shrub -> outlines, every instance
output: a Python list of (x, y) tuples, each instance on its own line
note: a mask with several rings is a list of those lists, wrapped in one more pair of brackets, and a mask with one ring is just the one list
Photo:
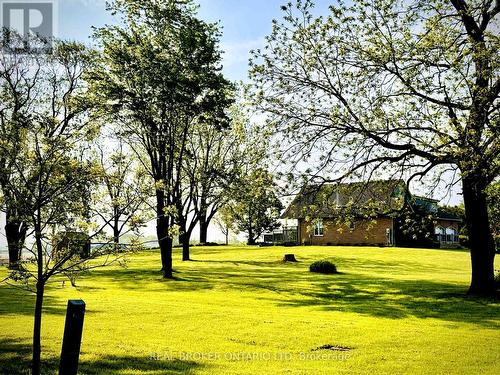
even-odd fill
[(459, 237), (459, 242), (462, 247), (468, 247), (469, 243), (469, 239), (467, 235), (460, 234)]
[(325, 260), (320, 260), (322, 261), (317, 261), (311, 264), (308, 271), (313, 272), (327, 274), (333, 274), (337, 273), (337, 270), (335, 265), (329, 261)]

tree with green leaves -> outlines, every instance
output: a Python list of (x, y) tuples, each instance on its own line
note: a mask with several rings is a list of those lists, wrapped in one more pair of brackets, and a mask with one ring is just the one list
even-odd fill
[(229, 206), (222, 206), (217, 212), (214, 219), (217, 226), (224, 236), (225, 238), (225, 245), (229, 245), (229, 236), (231, 231), (235, 231), (234, 224)]
[(284, 159), (308, 163), (306, 173), (312, 178), (339, 181), (347, 178), (365, 180), (376, 177), (404, 178), (408, 185), (426, 178), (454, 185), (453, 175), (461, 180), (470, 244), (472, 275), (469, 294), (490, 295), (495, 293), (494, 272), (495, 247), (490, 227), (487, 205), (486, 190), (499, 174), (500, 55), (498, 27), (500, 8), (499, 1), (434, 0), (429, 2), (390, 0), (358, 0), (344, 4), (332, 5), (326, 18), (312, 16), (312, 1), (306, 0), (283, 6), (284, 17), (281, 22), (275, 21), (264, 49), (256, 51), (251, 68), (256, 88), (256, 102), (258, 107), (269, 115), (269, 122), (280, 141), (288, 146), (283, 152)]
[(17, 68), (28, 75), (36, 75), (37, 79), (30, 88), (30, 96), (34, 103), (30, 116), (26, 118), (26, 126), (19, 131), (15, 149), (7, 142), (0, 143), (0, 153), (10, 160), (9, 178), (5, 180), (10, 194), (14, 197), (16, 212), (29, 229), (26, 235), (34, 239), (34, 244), (25, 244), (25, 251), (30, 253), (33, 260), (21, 260), (18, 268), (12, 271), (9, 278), (16, 282), (21, 282), (36, 294), (34, 317), (32, 374), (40, 375), (42, 313), (46, 285), (56, 275), (68, 276), (73, 282), (76, 275), (83, 271), (110, 263), (114, 257), (105, 257), (93, 263), (88, 261), (108, 253), (104, 248), (90, 250), (90, 237), (98, 234), (103, 229), (88, 220), (88, 190), (97, 180), (99, 172), (89, 154), (91, 140), (96, 136), (98, 129), (89, 114), (89, 103), (86, 99), (86, 87), (83, 77), (95, 59), (95, 54), (80, 44), (68, 42), (56, 42), (52, 54), (40, 56), (34, 61), (21, 58), (15, 62)]
[[(42, 78), (40, 69), (31, 70), (30, 66), (39, 67), (42, 63), (39, 54), (15, 48), (8, 48), (12, 46), (20, 46), (22, 38), (13, 31), (3, 29), (4, 37), (0, 42), (0, 48), (8, 53), (0, 53), (0, 142), (2, 146), (0, 157), (0, 172), (1, 206), (6, 218), (5, 233), (8, 245), (9, 259), (9, 268), (16, 269), (20, 260), (28, 229), (27, 223), (18, 209), (16, 196), (11, 190), (10, 180), (15, 172), (15, 164), (17, 155), (21, 150), (24, 134), (29, 127), (31, 119), (35, 111), (36, 101), (34, 87), (39, 84)], [(38, 42), (33, 38), (34, 45)]]
[(112, 111), (121, 126), (120, 132), (138, 154), (145, 153), (149, 158), (148, 171), (154, 181), (156, 199), (157, 235), (161, 253), (163, 276), (172, 279), (172, 237), (178, 226), (179, 202), (182, 198), (183, 164), (186, 157), (186, 150), (192, 127), (202, 121), (217, 121), (224, 127), (225, 108), (229, 101), (226, 94), (228, 83), (220, 72), (221, 55), (218, 49), (219, 32), (216, 25), (203, 22), (196, 17), (196, 6), (189, 0), (184, 1), (146, 2), (131, 0), (116, 0), (108, 7), (111, 11), (122, 16), (121, 25), (101, 28), (94, 35), (103, 48), (102, 67), (94, 72), (93, 91)]
[(495, 182), (489, 186), (487, 191), (487, 195), (489, 214), (491, 229), (497, 243), (497, 247), (500, 242), (500, 189), (500, 182)]
[(149, 220), (149, 200), (152, 191), (149, 177), (144, 169), (121, 139), (112, 140), (104, 137), (104, 145), (98, 145), (98, 158), (100, 170), (100, 182), (98, 188), (92, 190), (92, 212), (104, 222), (111, 231), (114, 245), (119, 249), (120, 238), (125, 230), (139, 233), (140, 228)]
[(188, 146), (188, 158), (186, 158), (185, 168), (188, 185), (192, 187), (191, 192), (194, 196), (193, 215), (199, 225), (200, 243), (206, 243), (209, 224), (217, 213), (227, 200), (233, 185), (236, 180), (242, 164), (246, 163), (249, 155), (245, 147), (247, 135), (245, 127), (246, 121), (241, 103), (234, 103), (227, 112), (230, 119), (230, 127), (222, 129), (216, 124), (200, 123), (195, 127)]
[(208, 226), (218, 212), (229, 200), (241, 172), (241, 165), (255, 163), (252, 157), (257, 154), (254, 150), (262, 151), (262, 147), (256, 147), (248, 138), (252, 130), (248, 125), (248, 115), (241, 99), (226, 111), (230, 121), (230, 128), (223, 128), (216, 122), (201, 122), (195, 125), (187, 147), (187, 156), (184, 161), (184, 189), (185, 198), (177, 211), (179, 213), (180, 241), (183, 246), (183, 260), (189, 260), (189, 241), (195, 226), (199, 225), (200, 237), (200, 243), (207, 243)]
[(277, 195), (278, 189), (273, 177), (266, 169), (259, 167), (242, 174), (238, 179), (238, 181), (232, 192), (232, 197), (224, 207), (225, 214), (224, 219), (228, 227), (234, 226), (241, 232), (247, 233), (247, 245), (255, 245), (257, 240), (264, 232), (273, 230), (279, 227), (279, 219), (283, 206)]
[(197, 207), (196, 212), (198, 217), (199, 231), (200, 236), (199, 239), (200, 243), (206, 243), (209, 224), (225, 200), (229, 186), (233, 178), (239, 162), (239, 136), (235, 127), (221, 130), (209, 125), (201, 125), (196, 130), (195, 136), (191, 145), (191, 156), (186, 166), (192, 182), (196, 185), (195, 191), (197, 202)]

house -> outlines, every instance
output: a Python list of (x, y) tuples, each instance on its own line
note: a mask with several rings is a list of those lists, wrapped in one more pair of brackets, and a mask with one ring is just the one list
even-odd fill
[(438, 201), (410, 194), (402, 180), (378, 180), (377, 181), (337, 184), (308, 185), (304, 187), (287, 208), (282, 217), (297, 220), (297, 243), (315, 245), (374, 245), (383, 246), (454, 247), (458, 246), (458, 231), (461, 220), (438, 206)]

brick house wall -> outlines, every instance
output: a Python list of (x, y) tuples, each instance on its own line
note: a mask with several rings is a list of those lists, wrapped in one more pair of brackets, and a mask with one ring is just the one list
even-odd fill
[(336, 224), (333, 220), (323, 219), (323, 236), (315, 236), (313, 226), (310, 222), (300, 219), (298, 224), (299, 238), (299, 243), (305, 243), (313, 245), (386, 245), (388, 241), (387, 236), (387, 228), (394, 232), (394, 224), (392, 218), (379, 218), (375, 220), (357, 220), (352, 231), (347, 225), (342, 225)]

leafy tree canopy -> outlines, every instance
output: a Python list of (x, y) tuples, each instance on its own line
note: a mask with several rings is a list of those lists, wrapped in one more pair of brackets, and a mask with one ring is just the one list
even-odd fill
[(453, 186), (453, 175), (462, 181), (468, 229), (471, 241), (472, 276), (471, 293), (490, 294), (494, 291), (493, 272), (494, 245), (489, 225), (485, 190), (499, 174), (500, 168), (500, 115), (500, 36), (498, 32), (500, 5), (498, 1), (436, 0), (432, 1), (360, 0), (331, 6), (327, 17), (314, 17), (312, 13), (313, 2), (306, 0), (283, 6), (283, 21), (273, 21), (273, 29), (264, 49), (255, 51), (251, 69), (256, 88), (256, 105), (268, 114), (271, 128), (280, 135), (278, 142), (287, 146), (282, 153), (284, 161), (307, 162), (306, 175), (311, 178), (337, 181), (346, 177), (365, 180), (375, 177), (404, 178), (408, 185), (429, 176)]

